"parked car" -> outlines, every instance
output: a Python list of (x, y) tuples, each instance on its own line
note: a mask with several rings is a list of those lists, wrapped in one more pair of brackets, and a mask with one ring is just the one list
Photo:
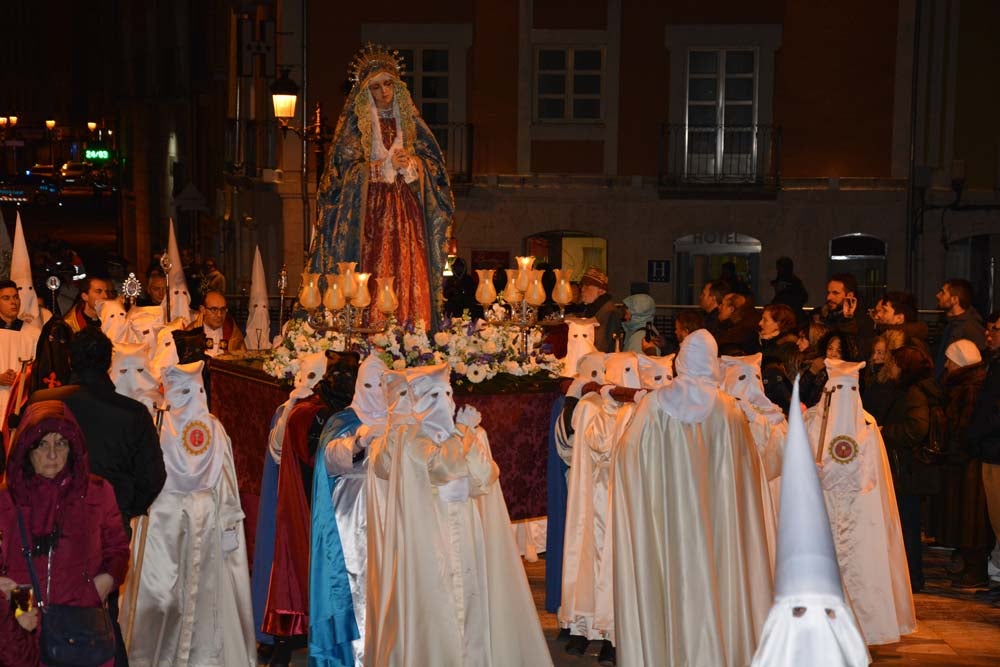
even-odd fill
[(47, 205), (58, 203), (60, 195), (60, 189), (58, 183), (52, 178), (32, 172), (29, 173), (0, 177), (0, 201), (22, 204)]
[(55, 180), (57, 176), (56, 168), (50, 164), (34, 164), (26, 173), (29, 175), (43, 176)]

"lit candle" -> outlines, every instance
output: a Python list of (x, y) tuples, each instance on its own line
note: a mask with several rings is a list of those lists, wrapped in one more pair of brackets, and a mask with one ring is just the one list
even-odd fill
[(523, 298), (523, 292), (519, 290), (515, 284), (518, 276), (518, 270), (514, 269), (506, 269), (507, 277), (507, 284), (504, 290), (503, 295), (504, 299), (509, 303), (514, 304), (520, 303)]
[(386, 315), (393, 313), (397, 309), (398, 303), (393, 287), (394, 277), (380, 277), (377, 282), (378, 286), (378, 294), (376, 302), (376, 306), (380, 312)]
[(338, 268), (340, 275), (340, 286), (345, 298), (351, 299), (357, 294), (357, 286), (354, 269), (357, 263), (355, 262), (338, 262)]
[(312, 273), (304, 272), (302, 275), (302, 287), (299, 294), (299, 301), (303, 308), (309, 310), (317, 308), (322, 302), (321, 296), (318, 285), (318, 273)]
[(497, 293), (493, 283), (494, 269), (477, 269), (479, 280), (475, 295), (476, 301), (485, 308), (494, 302), (497, 297)]
[(371, 303), (371, 297), (368, 285), (368, 281), (371, 275), (370, 273), (355, 273), (356, 281), (356, 293), (352, 300), (352, 305), (357, 308), (367, 308)]
[(516, 285), (517, 289), (523, 292), (527, 291), (530, 281), (530, 274), (535, 258), (532, 256), (518, 256), (516, 259), (518, 266)]
[(346, 305), (346, 299), (341, 288), (338, 277), (332, 274), (326, 274), (328, 288), (324, 296), (323, 302), (327, 309), (333, 311), (341, 310)]
[(570, 303), (572, 299), (572, 289), (568, 279), (571, 271), (563, 269), (553, 269), (556, 279), (556, 284), (553, 289), (552, 294), (553, 300), (559, 305), (563, 307)]
[(530, 270), (530, 282), (525, 294), (525, 299), (529, 305), (538, 307), (546, 301), (546, 293), (544, 287), (541, 282), (541, 278), (543, 274), (543, 270)]

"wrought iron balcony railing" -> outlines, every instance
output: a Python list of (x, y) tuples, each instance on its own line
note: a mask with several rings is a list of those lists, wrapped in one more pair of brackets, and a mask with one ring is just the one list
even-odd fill
[(780, 159), (781, 137), (780, 128), (767, 125), (740, 126), (663, 124), (660, 135), (658, 181), (661, 186), (673, 186), (693, 184), (745, 184), (776, 187), (780, 186)]

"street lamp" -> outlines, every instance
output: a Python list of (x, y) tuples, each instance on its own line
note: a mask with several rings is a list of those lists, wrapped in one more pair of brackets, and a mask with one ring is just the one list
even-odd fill
[(88, 121), (87, 124), (88, 131), (92, 133), (96, 130), (97, 127), (97, 123), (93, 121)]
[(291, 122), (295, 115), (299, 86), (289, 77), (287, 68), (282, 68), (282, 75), (271, 85), (272, 100), (275, 117), (282, 131), (283, 137), (290, 130), (302, 140), (308, 143), (313, 143), (317, 162), (316, 177), (318, 186), (323, 172), (325, 152), (324, 147), (331, 139), (330, 128), (324, 123), (321, 104), (317, 102), (312, 117), (312, 122), (307, 126), (300, 128)]
[(55, 168), (54, 151), (53, 138), (56, 121), (52, 119), (45, 120), (45, 125), (48, 131), (50, 154), (50, 164)]
[(294, 118), (299, 87), (289, 76), (289, 68), (282, 68), (281, 75), (271, 86), (272, 101), (275, 115), (283, 131), (288, 130), (290, 121)]

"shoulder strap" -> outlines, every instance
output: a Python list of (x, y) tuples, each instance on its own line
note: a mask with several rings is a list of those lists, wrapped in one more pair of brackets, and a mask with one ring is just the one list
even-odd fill
[(43, 606), (40, 585), (33, 564), (31, 553), (32, 548), (26, 531), (21, 513), (19, 508), (15, 508), (22, 545), (22, 552), (26, 560), (34, 591), (34, 595), (36, 603), (39, 607)]

